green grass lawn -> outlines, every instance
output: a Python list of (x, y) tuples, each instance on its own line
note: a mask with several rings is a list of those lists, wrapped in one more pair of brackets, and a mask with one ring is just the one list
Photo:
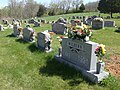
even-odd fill
[[(36, 42), (34, 43), (27, 43), (17, 38), (9, 36), (14, 31), (10, 29), (5, 30), (7, 31), (1, 32), (0, 33), (0, 90), (116, 90), (120, 88), (120, 77), (116, 78), (112, 76), (109, 76), (109, 78), (105, 80), (100, 84), (93, 84), (87, 81), (79, 72), (72, 68), (67, 65), (60, 63), (54, 59), (54, 55), (58, 53), (59, 42), (57, 38), (56, 37), (60, 35), (56, 35), (52, 36), (53, 40), (52, 44), (53, 52), (49, 53), (46, 53), (42, 52), (36, 48)], [(104, 59), (107, 58), (109, 61), (109, 57), (113, 55), (120, 55), (120, 33), (115, 32), (116, 28), (106, 28), (102, 30), (93, 30), (93, 36), (91, 40), (96, 42), (105, 44), (106, 46), (107, 53)], [(51, 30), (51, 25), (49, 24), (42, 24), (42, 26), (38, 28), (34, 27), (37, 33), (38, 32), (46, 30)], [(57, 20), (61, 15), (60, 16), (44, 17), (47, 20)], [(117, 22), (117, 26), (120, 26), (120, 19), (113, 19)], [(75, 14), (69, 14), (65, 16), (68, 17), (76, 14)], [(95, 13), (86, 13), (88, 14), (83, 14), (86, 15), (91, 15)], [(81, 14), (77, 14), (78, 15), (80, 15)]]

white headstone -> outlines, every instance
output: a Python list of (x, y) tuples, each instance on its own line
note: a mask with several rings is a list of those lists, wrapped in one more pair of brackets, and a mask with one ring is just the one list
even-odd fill
[(0, 25), (0, 31), (4, 31), (3, 25)]

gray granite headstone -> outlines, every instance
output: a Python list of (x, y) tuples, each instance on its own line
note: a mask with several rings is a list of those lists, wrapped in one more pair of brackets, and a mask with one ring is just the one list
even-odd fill
[(46, 45), (45, 42), (45, 34), (44, 34), (40, 32), (40, 33), (37, 34), (37, 47), (41, 49), (41, 50), (45, 50)]
[(13, 35), (16, 37), (20, 35), (20, 33), (18, 29), (20, 27), (19, 24), (14, 24), (13, 27)]
[(52, 26), (52, 31), (56, 33), (57, 34), (63, 34), (67, 33), (67, 28), (66, 24), (62, 23), (61, 23), (57, 22), (59, 23), (54, 23)]
[(115, 21), (104, 21), (104, 27), (115, 27)]
[(32, 41), (34, 40), (34, 30), (33, 29), (28, 27), (29, 28), (24, 28), (23, 31), (23, 40), (25, 41), (29, 41), (27, 42)]
[(45, 31), (43, 32), (41, 32), (37, 34), (37, 47), (42, 50), (45, 51), (51, 51), (52, 50), (51, 45), (51, 37), (49, 33)]
[(104, 29), (104, 21), (100, 21), (94, 20), (92, 22), (92, 28), (95, 29)]
[(89, 41), (87, 42), (83, 42), (79, 40), (73, 40), (69, 38), (63, 38), (62, 41), (62, 55), (58, 56), (60, 55), (55, 55), (55, 57), (58, 61), (67, 63), (68, 64), (71, 66), (75, 67), (78, 71), (79, 69), (83, 75), (84, 76), (90, 80), (91, 81), (95, 83), (99, 83), (97, 82), (101, 81), (109, 75), (109, 73), (104, 71), (105, 70), (101, 69), (102, 70), (99, 74), (95, 71), (97, 71), (97, 57), (95, 53), (95, 50), (99, 44), (94, 42)]

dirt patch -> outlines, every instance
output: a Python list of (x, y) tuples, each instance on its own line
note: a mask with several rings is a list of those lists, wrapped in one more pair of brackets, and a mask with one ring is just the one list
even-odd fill
[(106, 61), (106, 68), (109, 72), (110, 73), (115, 76), (120, 77), (120, 55), (118, 56), (112, 56), (111, 55), (110, 60)]

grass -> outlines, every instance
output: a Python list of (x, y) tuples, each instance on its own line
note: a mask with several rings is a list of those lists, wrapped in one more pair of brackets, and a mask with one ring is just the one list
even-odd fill
[[(10, 36), (10, 35), (13, 31), (10, 29), (5, 30), (7, 31), (1, 32), (0, 33), (0, 90), (57, 90), (103, 90), (119, 90), (120, 84), (120, 78), (116, 78), (112, 76), (111, 76), (100, 84), (96, 85), (89, 82), (77, 71), (75, 69), (68, 66), (63, 63), (60, 63), (54, 59), (54, 55), (58, 53), (59, 41), (55, 38), (60, 35), (58, 35), (52, 36), (53, 40), (52, 47), (54, 50), (50, 53), (46, 53), (42, 52), (36, 48), (36, 42), (34, 43), (27, 43), (23, 41), (20, 39)], [(94, 34), (91, 40), (96, 42), (105, 44), (106, 45), (107, 53), (106, 58), (108, 58), (113, 55), (120, 55), (120, 33), (115, 32), (116, 28), (106, 28), (103, 30), (94, 30), (93, 33)], [(48, 29), (51, 30), (51, 25), (49, 24), (43, 24), (41, 27), (37, 28), (38, 27), (33, 27), (36, 31), (37, 32), (43, 31)], [(59, 16), (49, 17), (43, 17), (47, 20), (57, 20), (57, 19), (60, 15)], [(117, 26), (120, 26), (120, 22), (119, 24), (120, 19), (113, 19), (117, 22)], [(69, 14), (65, 16), (68, 17), (74, 15), (81, 15), (79, 14)], [(86, 15), (91, 15), (95, 13), (86, 13), (88, 14), (83, 14)]]

